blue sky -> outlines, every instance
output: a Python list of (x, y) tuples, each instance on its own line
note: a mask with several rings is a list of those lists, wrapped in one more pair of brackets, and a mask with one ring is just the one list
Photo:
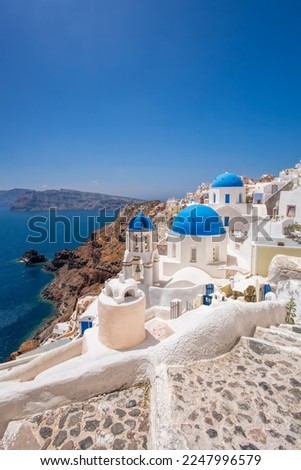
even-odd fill
[(0, 190), (14, 187), (45, 188), (70, 188), (147, 198), (179, 196), (226, 170), (256, 177), (294, 165), (301, 157), (301, 1), (255, 0), (0, 0)]

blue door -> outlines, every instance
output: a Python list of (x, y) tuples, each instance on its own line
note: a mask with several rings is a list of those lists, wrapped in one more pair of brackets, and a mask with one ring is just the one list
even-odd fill
[(212, 299), (213, 298), (209, 295), (203, 295), (203, 305), (207, 305), (207, 306), (211, 305)]
[(263, 298), (264, 300), (265, 296), (267, 293), (272, 291), (270, 284), (264, 284), (263, 291)]
[(86, 329), (91, 328), (92, 328), (92, 321), (81, 321), (80, 324), (80, 333), (83, 334)]
[(225, 194), (225, 203), (230, 203), (230, 194)]
[(206, 284), (206, 295), (209, 296), (209, 295), (214, 293), (214, 284)]

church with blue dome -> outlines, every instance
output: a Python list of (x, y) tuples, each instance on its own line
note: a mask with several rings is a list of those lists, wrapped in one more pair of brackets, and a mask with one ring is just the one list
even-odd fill
[(129, 224), (128, 229), (128, 230), (133, 232), (136, 231), (151, 231), (155, 230), (154, 226), (150, 218), (146, 216), (143, 212), (139, 212), (137, 215), (132, 218)]
[(222, 223), (221, 218), (217, 212), (208, 206), (199, 204), (197, 205), (191, 205), (181, 210), (175, 218), (172, 227), (172, 232), (179, 235), (202, 236), (210, 236), (221, 235), (225, 233), (225, 230)]
[(213, 181), (210, 186), (209, 195), (209, 205), (238, 204), (245, 204), (246, 200), (246, 193), (243, 181), (242, 181), (241, 177), (235, 174), (226, 172), (216, 177)]
[(246, 200), (246, 191), (241, 177), (232, 173), (222, 173), (213, 180), (210, 186), (209, 195), (209, 204), (221, 205), (224, 204), (245, 204)]
[(238, 175), (231, 173), (226, 172), (216, 177), (213, 181), (211, 185), (211, 188), (216, 188), (227, 187), (225, 188), (234, 187), (243, 187), (244, 185), (242, 180)]
[(246, 203), (246, 190), (242, 178), (235, 174), (226, 172), (216, 177), (211, 183), (209, 191), (209, 205), (218, 212), (222, 219), (223, 223), (226, 228), (229, 227), (230, 221), (246, 213), (247, 212)]
[(227, 258), (227, 235), (221, 217), (214, 209), (207, 205), (194, 204), (186, 207), (179, 212), (174, 219), (171, 227), (167, 234), (167, 254), (159, 256), (156, 238), (156, 231), (151, 219), (141, 211), (130, 220), (126, 234), (126, 248), (123, 263), (123, 271), (126, 279), (132, 278), (146, 286), (152, 286), (159, 285), (162, 278), (166, 279), (185, 268), (196, 268), (213, 277), (220, 278), (226, 275), (221, 266), (226, 264)]
[(151, 286), (159, 283), (160, 278), (159, 269), (159, 265), (160, 259), (157, 248), (156, 235), (156, 231), (151, 219), (142, 212), (140, 212), (130, 220), (126, 233), (126, 248), (123, 263), (123, 270), (125, 279), (134, 279), (138, 282), (140, 282), (147, 286)]
[(162, 257), (163, 275), (172, 275), (179, 270), (188, 267), (197, 267), (211, 276), (216, 278), (220, 278), (226, 275), (221, 265), (225, 265), (227, 260), (227, 235), (221, 217), (214, 209), (209, 206), (201, 204), (197, 204), (188, 206), (180, 211), (174, 219), (172, 226), (167, 236), (167, 257)]

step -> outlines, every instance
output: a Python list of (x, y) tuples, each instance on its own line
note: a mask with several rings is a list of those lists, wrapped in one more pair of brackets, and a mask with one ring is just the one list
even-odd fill
[(279, 327), (282, 328), (288, 329), (296, 333), (301, 334), (301, 325), (299, 324), (290, 324), (284, 323), (286, 324), (280, 324)]
[[(301, 356), (300, 351), (292, 352), (292, 348), (274, 345), (267, 341), (259, 338), (242, 337), (238, 344), (228, 353), (217, 358), (188, 365), (168, 367), (168, 388), (170, 396), (169, 409), (170, 428), (180, 444), (176, 448), (217, 450), (230, 449), (299, 449), (300, 412)], [(166, 435), (166, 423), (162, 422), (161, 436)]]
[(269, 328), (272, 330), (279, 330), (283, 331), (288, 332), (297, 338), (300, 338), (301, 336), (301, 326), (297, 325), (283, 324), (281, 324), (277, 326), (273, 326), (273, 325)]
[(300, 360), (299, 356), (301, 356), (301, 348), (296, 347), (290, 343), (285, 345), (275, 343), (265, 339), (253, 337), (241, 337), (240, 343), (246, 348), (251, 349), (252, 353), (256, 353), (257, 355), (264, 356), (268, 356), (286, 354), (290, 356), (295, 356), (297, 360)]
[(257, 327), (253, 338), (259, 338), (280, 346), (293, 347), (301, 349), (301, 336), (299, 338), (291, 334), (290, 330), (286, 331), (283, 329), (269, 329)]

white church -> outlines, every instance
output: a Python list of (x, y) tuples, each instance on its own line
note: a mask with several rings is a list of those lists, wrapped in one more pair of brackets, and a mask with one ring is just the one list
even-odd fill
[(235, 217), (240, 217), (247, 212), (246, 193), (241, 177), (229, 173), (225, 173), (214, 180), (210, 189), (210, 200), (209, 205), (199, 204), (190, 205), (181, 210), (175, 217), (171, 227), (166, 234), (167, 244), (167, 256), (158, 255), (156, 231), (152, 221), (141, 212), (130, 221), (126, 236), (126, 249), (123, 264), (123, 271), (125, 279), (133, 278), (144, 286), (161, 286), (176, 274), (178, 278), (181, 271), (186, 268), (195, 268), (202, 271), (210, 277), (218, 279), (225, 278), (228, 264), (228, 229), (230, 221)]

